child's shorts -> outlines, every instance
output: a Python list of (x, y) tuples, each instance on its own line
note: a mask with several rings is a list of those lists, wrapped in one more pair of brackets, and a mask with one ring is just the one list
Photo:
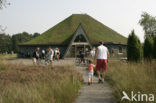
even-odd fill
[(92, 78), (94, 73), (93, 72), (89, 72), (88, 75), (89, 78)]

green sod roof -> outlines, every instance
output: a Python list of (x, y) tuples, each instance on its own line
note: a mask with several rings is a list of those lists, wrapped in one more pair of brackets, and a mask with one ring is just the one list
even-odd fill
[(98, 42), (101, 40), (105, 42), (112, 42), (125, 43), (127, 42), (127, 38), (121, 35), (103, 24), (99, 22), (93, 18), (86, 14), (74, 14), (72, 15), (61, 22), (43, 33), (43, 34), (36, 38), (28, 42), (24, 43), (25, 44), (66, 44), (70, 43), (71, 39), (79, 24), (81, 23), (81, 24), (85, 31), (87, 35), (88, 36), (91, 43), (94, 44)]

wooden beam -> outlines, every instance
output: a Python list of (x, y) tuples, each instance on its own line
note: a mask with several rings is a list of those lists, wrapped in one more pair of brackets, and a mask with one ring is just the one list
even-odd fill
[(74, 50), (75, 54), (75, 59), (76, 57), (76, 53), (77, 49), (75, 44), (74, 48), (75, 46), (75, 52)]
[(72, 45), (89, 45), (89, 43), (87, 42), (75, 42), (77, 43), (73, 42)]

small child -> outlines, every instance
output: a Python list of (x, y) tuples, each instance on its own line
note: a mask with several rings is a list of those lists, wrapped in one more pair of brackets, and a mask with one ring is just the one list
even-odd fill
[(90, 60), (89, 59), (88, 72), (88, 85), (89, 85), (93, 83), (93, 79), (94, 69), (95, 65), (91, 63), (93, 62)]

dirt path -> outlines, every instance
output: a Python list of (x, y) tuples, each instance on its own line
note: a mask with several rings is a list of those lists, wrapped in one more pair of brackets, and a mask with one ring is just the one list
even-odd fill
[[(94, 81), (92, 85), (88, 86), (87, 82), (88, 80), (88, 75), (86, 69), (86, 67), (76, 67), (79, 72), (83, 74), (84, 84), (82, 88), (80, 89), (78, 97), (75, 102), (76, 103), (114, 103), (112, 92), (112, 88), (107, 83), (107, 82), (102, 83), (104, 84), (99, 84), (97, 83), (98, 79), (99, 78), (94, 77), (93, 80)], [(74, 65), (74, 59), (68, 59), (66, 60), (54, 61), (54, 66), (59, 65)], [(28, 59), (19, 59), (15, 60), (9, 61), (9, 63), (13, 63), (22, 64), (20, 63), (27, 65), (32, 65), (32, 60)]]

